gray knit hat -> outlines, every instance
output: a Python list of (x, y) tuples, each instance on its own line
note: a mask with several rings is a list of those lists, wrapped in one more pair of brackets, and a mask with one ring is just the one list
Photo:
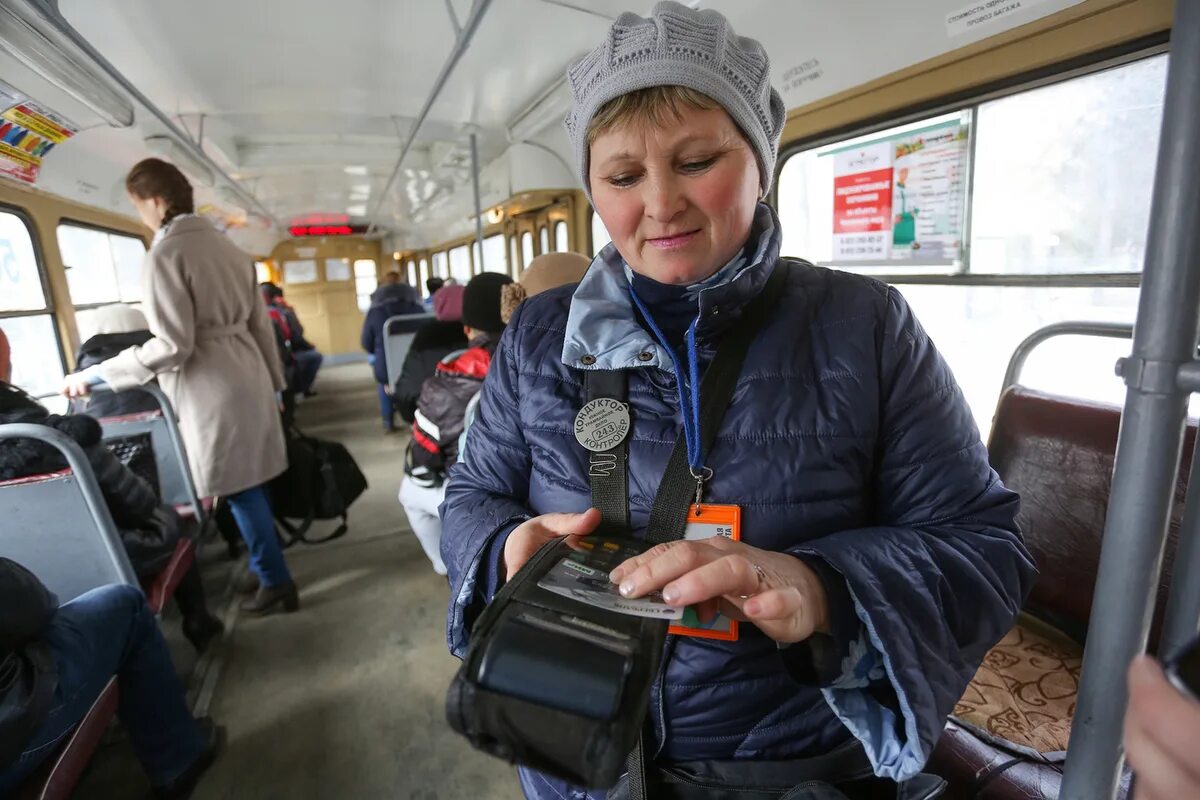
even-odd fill
[(564, 122), (572, 144), (584, 187), (590, 199), (587, 129), (594, 115), (605, 103), (619, 96), (650, 87), (676, 85), (701, 92), (720, 104), (744, 133), (757, 156), (764, 194), (770, 188), (786, 112), (781, 96), (770, 86), (770, 62), (763, 46), (754, 39), (737, 36), (724, 16), (714, 10), (694, 10), (674, 1), (657, 2), (649, 19), (628, 12), (623, 14), (612, 24), (605, 42), (568, 69), (567, 77), (573, 94), (573, 105)]

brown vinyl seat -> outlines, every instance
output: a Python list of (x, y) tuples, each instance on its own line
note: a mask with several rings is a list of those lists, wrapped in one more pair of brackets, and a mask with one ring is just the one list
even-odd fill
[[(1121, 410), (1117, 407), (1046, 394), (1015, 385), (1002, 395), (989, 444), (991, 463), (1009, 488), (1022, 495), (1018, 523), (1040, 573), (1017, 626), (988, 655), (958, 706), (930, 761), (929, 769), (951, 782), (950, 798), (985, 798), (989, 800), (1045, 800), (1058, 797), (1062, 757), (1069, 736), (1110, 491)], [(1152, 649), (1160, 633), (1190, 465), (1185, 457), (1177, 484), (1151, 636)], [(1189, 421), (1183, 451), (1190, 456), (1195, 443), (1196, 425)]]

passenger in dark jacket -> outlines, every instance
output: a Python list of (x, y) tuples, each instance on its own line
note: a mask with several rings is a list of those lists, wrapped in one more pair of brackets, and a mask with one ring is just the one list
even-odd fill
[[(715, 786), (776, 786), (819, 758), (824, 797), (873, 772), (879, 797), (921, 772), (952, 710), (988, 650), (1010, 629), (1036, 573), (1014, 523), (1019, 502), (992, 470), (970, 410), (950, 370), (898, 291), (871, 279), (780, 257), (780, 221), (761, 199), (770, 189), (785, 113), (761, 44), (734, 34), (721, 14), (662, 1), (650, 20), (622, 14), (598, 49), (572, 67), (569, 76), (574, 102), (566, 121), (583, 184), (612, 238), (577, 287), (552, 289), (520, 305), (501, 339), (467, 437), (467, 454), (451, 471), (442, 512), (442, 551), (452, 585), (447, 639), (454, 654), (464, 654), (472, 624), (502, 582), (554, 537), (592, 532), (601, 518), (592, 505), (587, 452), (573, 435), (588, 370), (620, 370), (627, 379), (630, 418), (627, 470), (631, 534), (642, 538), (670, 454), (682, 433), (705, 502), (741, 506), (741, 538), (674, 542), (618, 567), (610, 576), (627, 598), (661, 590), (668, 605), (721, 611), (744, 621), (736, 641), (670, 636), (649, 705), (654, 741), (646, 743), (657, 764), (693, 763), (728, 778)], [(773, 273), (784, 271), (777, 309), (761, 319), (712, 447), (705, 452), (694, 435), (701, 374)], [(522, 787), (532, 798), (603, 797), (521, 768)], [(646, 75), (659, 84), (622, 95), (623, 86), (646, 86)]]
[[(92, 322), (96, 333), (82, 344), (76, 354), (76, 372), (113, 358), (127, 348), (143, 344), (153, 337), (145, 316), (134, 307), (124, 304), (113, 304), (92, 310)], [(70, 403), (72, 411), (100, 419), (123, 416), (159, 410), (159, 406), (153, 397), (139, 389), (123, 392), (97, 392), (85, 398), (73, 398)]]
[[(422, 386), (412, 430), (412, 438), (406, 454), (405, 477), (400, 487), (399, 498), (413, 531), (436, 572), (445, 576), (446, 570), (440, 555), (441, 524), (437, 511), (445, 496), (446, 473), (459, 459), (461, 438), (468, 421), (469, 410), (476, 401), (504, 325), (501, 315), (501, 291), (512, 281), (506, 274), (482, 273), (471, 280), (462, 295), (461, 313), (463, 330), (470, 341), (468, 348), (448, 356), (437, 365), (434, 373)], [(445, 287), (438, 292), (440, 296), (459, 287)]]
[(113, 675), (118, 678), (118, 712), (136, 754), (152, 782), (154, 799), (187, 798), (213, 761), (222, 743), (222, 731), (209, 719), (194, 720), (190, 714), (166, 644), (141, 592), (135, 587), (114, 585), (97, 588), (60, 607), (54, 595), (28, 569), (0, 556), (0, 797), (14, 797), (22, 781), (55, 752), (55, 746), (80, 722)]
[[(0, 381), (0, 424), (25, 423), (46, 425), (67, 434), (83, 448), (120, 534), (131, 563), (140, 580), (151, 581), (170, 561), (181, 535), (181, 520), (173, 509), (160, 503), (149, 485), (120, 462), (102, 443), (100, 425), (94, 418), (84, 415), (62, 416), (52, 415), (22, 390)], [(181, 612), (183, 633), (199, 651), (224, 629), (222, 623), (209, 612), (197, 563), (193, 564), (178, 584), (174, 596)], [(54, 472), (66, 468), (66, 461), (55, 447), (35, 440), (9, 439), (0, 442), (0, 481)]]
[(426, 323), (416, 333), (393, 391), (392, 400), (395, 409), (406, 423), (412, 424), (423, 382), (432, 376), (439, 363), (447, 356), (468, 346), (468, 340), (463, 330), (462, 317), (462, 298), (466, 287), (452, 286), (439, 290), (434, 297), (433, 309), (436, 319)]
[[(390, 433), (395, 430), (395, 413), (388, 378), (384, 347), (386, 339), (383, 329), (385, 322), (393, 316), (426, 314), (425, 310), (421, 304), (416, 289), (410, 285), (397, 281), (386, 283), (378, 288), (371, 296), (371, 304), (362, 328), (361, 343), (364, 350), (368, 353), (377, 385), (381, 412), (385, 432)], [(425, 320), (415, 321), (408, 330), (414, 331), (424, 324)]]

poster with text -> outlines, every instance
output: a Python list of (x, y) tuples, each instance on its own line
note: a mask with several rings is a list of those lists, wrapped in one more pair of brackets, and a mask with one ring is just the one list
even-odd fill
[(956, 120), (834, 151), (833, 263), (855, 262), (864, 265), (884, 265), (906, 261), (929, 265), (949, 265), (961, 257), (968, 150), (968, 127)]
[(893, 139), (893, 193), (892, 260), (918, 260), (924, 263), (950, 263), (960, 257), (964, 216), (967, 149), (967, 127), (956, 121), (945, 125), (904, 134)]
[(892, 147), (890, 142), (884, 141), (837, 152), (834, 157), (833, 260), (838, 261), (886, 260), (889, 256), (893, 193)]
[(0, 115), (0, 175), (11, 177), (26, 183), (35, 183), (44, 158), (52, 149), (70, 138), (77, 132), (78, 128), (67, 120), (30, 99), (9, 85), (0, 82), (0, 107), (5, 109)]

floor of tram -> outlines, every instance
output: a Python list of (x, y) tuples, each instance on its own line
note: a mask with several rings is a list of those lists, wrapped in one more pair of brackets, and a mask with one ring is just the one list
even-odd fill
[[(199, 665), (179, 632), (178, 618), (168, 612), (163, 623), (178, 668), (188, 681), (190, 699), (228, 729), (226, 750), (194, 793), (194, 800), (342, 798), (521, 798), (513, 768), (475, 751), (444, 722), (444, 694), (458, 663), (445, 649), (446, 582), (431, 570), (396, 501), (407, 435), (382, 436), (374, 385), (365, 363), (326, 368), (316, 384), (320, 394), (299, 407), (298, 424), (310, 435), (340, 441), (349, 448), (370, 482), (370, 489), (352, 506), (349, 533), (338, 541), (317, 546), (298, 545), (287, 551), (288, 562), (300, 587), (302, 611), (256, 619), (239, 616), (229, 591), (230, 579), (245, 561), (229, 562), (222, 541), (208, 543), (203, 554), (204, 573), (212, 607), (226, 616), (227, 635)], [(118, 734), (95, 757), (74, 798), (139, 798), (149, 788), (127, 741)]]

